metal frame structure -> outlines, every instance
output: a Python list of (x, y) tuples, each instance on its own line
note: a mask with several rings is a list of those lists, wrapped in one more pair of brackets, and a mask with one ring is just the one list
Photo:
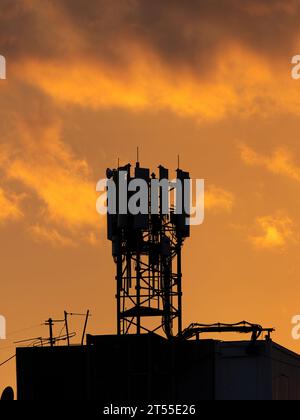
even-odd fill
[[(186, 214), (176, 215), (173, 207), (168, 214), (163, 214), (162, 205), (162, 188), (159, 188), (159, 214), (151, 214), (151, 194), (148, 195), (149, 214), (125, 215), (118, 212), (119, 207), (117, 202), (117, 214), (108, 214), (108, 239), (112, 241), (113, 255), (116, 264), (117, 300), (117, 331), (119, 335), (135, 333), (140, 334), (144, 332), (159, 332), (163, 331), (167, 338), (180, 335), (182, 331), (182, 284), (181, 255), (184, 239), (189, 236), (189, 226), (185, 225)], [(131, 165), (107, 171), (108, 178), (112, 178), (117, 186), (121, 170), (127, 172), (126, 179), (128, 184), (131, 179), (144, 179), (150, 188), (151, 179), (149, 169), (142, 169), (138, 162), (135, 168), (135, 176), (132, 178), (130, 172)], [(168, 179), (169, 170), (159, 166), (159, 180)], [(189, 179), (189, 174), (177, 169), (177, 179)], [(120, 192), (117, 188), (117, 197), (120, 197)], [(151, 178), (156, 179), (155, 174), (152, 174)]]
[(219, 323), (207, 325), (205, 324), (197, 324), (199, 323), (192, 324), (183, 331), (181, 337), (188, 340), (195, 337), (198, 341), (203, 333), (237, 333), (244, 334), (251, 333), (251, 341), (254, 342), (260, 338), (263, 333), (266, 333), (267, 340), (271, 338), (271, 333), (275, 331), (273, 328), (264, 328), (260, 325), (250, 323), (246, 321), (244, 321), (234, 324), (225, 324)]

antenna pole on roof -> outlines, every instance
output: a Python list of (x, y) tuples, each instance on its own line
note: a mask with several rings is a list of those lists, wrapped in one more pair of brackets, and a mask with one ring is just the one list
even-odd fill
[(65, 324), (67, 339), (67, 345), (70, 346), (69, 328), (68, 327), (68, 315), (67, 311), (64, 311), (64, 316)]
[(53, 327), (54, 323), (52, 319), (53, 318), (49, 318), (47, 322), (46, 320), (46, 325), (50, 326), (49, 327), (49, 338), (50, 346), (53, 347), (54, 347), (55, 340), (53, 338)]
[(89, 316), (90, 311), (88, 310), (87, 310), (85, 321), (83, 332), (82, 337), (81, 344), (83, 347), (84, 343), (84, 339), (87, 327), (88, 320), (90, 315)]

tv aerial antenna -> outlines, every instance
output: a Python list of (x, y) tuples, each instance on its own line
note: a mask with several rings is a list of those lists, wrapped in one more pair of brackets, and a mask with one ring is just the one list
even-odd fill
[[(48, 343), (49, 341), (51, 347), (54, 347), (55, 343), (62, 340), (67, 340), (67, 345), (70, 346), (70, 339), (74, 337), (77, 334), (71, 333), (70, 335), (69, 330), (69, 316), (74, 316), (85, 317), (85, 320), (82, 335), (81, 341), (81, 345), (85, 344), (84, 343), (84, 339), (86, 332), (88, 321), (91, 316), (89, 310), (87, 310), (87, 312), (83, 314), (84, 313), (76, 313), (64, 311), (64, 318), (55, 320), (51, 318), (45, 321), (45, 325), (49, 327), (49, 336)], [(55, 324), (60, 324), (58, 323), (63, 323), (64, 325), (62, 329), (66, 330), (66, 335), (64, 336), (60, 336), (55, 338), (53, 334), (53, 328)]]

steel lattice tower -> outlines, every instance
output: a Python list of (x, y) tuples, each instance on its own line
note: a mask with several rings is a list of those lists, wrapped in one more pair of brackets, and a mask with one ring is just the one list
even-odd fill
[[(117, 187), (116, 192), (117, 210), (115, 214), (108, 213), (108, 239), (112, 241), (113, 256), (117, 269), (116, 277), (117, 289), (116, 297), (117, 301), (117, 334), (125, 334), (149, 332), (164, 332), (168, 338), (182, 333), (182, 285), (181, 256), (184, 239), (190, 235), (190, 229), (186, 222), (186, 214), (175, 214), (174, 207), (170, 206), (169, 211), (164, 213), (162, 202), (163, 187), (158, 187), (158, 214), (151, 214), (151, 199), (153, 200), (150, 190), (151, 180), (156, 179), (155, 174), (150, 175), (150, 170), (141, 168), (138, 162), (132, 179), (131, 174), (131, 165), (116, 169), (107, 171), (107, 177), (113, 180)], [(124, 177), (126, 188), (131, 180), (140, 179), (146, 181), (149, 189), (149, 214), (120, 214), (119, 207), (119, 202), (122, 192), (120, 192), (120, 174), (127, 173)], [(160, 165), (159, 170), (159, 181), (168, 179), (169, 171)], [(189, 180), (189, 173), (177, 169), (177, 179), (184, 180)], [(168, 193), (172, 191), (171, 185)]]

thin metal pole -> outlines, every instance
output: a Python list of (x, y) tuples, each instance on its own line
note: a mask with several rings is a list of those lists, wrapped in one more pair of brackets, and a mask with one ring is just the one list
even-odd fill
[(182, 263), (181, 259), (182, 245), (182, 240), (180, 239), (178, 244), (177, 257), (177, 267), (178, 283), (177, 288), (178, 286), (178, 335), (181, 335), (182, 331)]
[(49, 328), (49, 332), (50, 338), (49, 336), (50, 346), (52, 347), (54, 346), (53, 331), (53, 322), (52, 318), (49, 318), (48, 322)]
[(141, 295), (141, 273), (140, 258), (141, 258), (139, 249), (139, 245), (138, 243), (137, 256), (137, 273), (136, 278), (136, 292), (137, 298), (136, 298), (137, 318), (137, 335), (140, 335), (141, 331), (141, 319), (140, 310), (141, 298), (140, 293)]
[(91, 311), (87, 310), (85, 321), (83, 332), (82, 336), (81, 345), (82, 347), (84, 343), (84, 341), (85, 335), (87, 327), (88, 320), (89, 316), (89, 312)]
[(68, 315), (67, 311), (64, 311), (65, 326), (66, 330), (67, 338), (67, 345), (70, 346), (69, 330), (68, 325)]
[(121, 335), (121, 298), (122, 278), (122, 256), (120, 253), (117, 258), (117, 279), (116, 277), (117, 285), (117, 333), (119, 335)]

